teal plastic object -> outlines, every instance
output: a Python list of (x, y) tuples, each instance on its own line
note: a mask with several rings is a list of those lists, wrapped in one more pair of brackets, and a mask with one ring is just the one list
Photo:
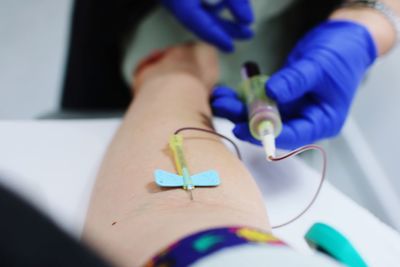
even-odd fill
[(360, 255), (350, 242), (346, 237), (336, 230), (328, 225), (321, 223), (315, 223), (309, 230), (306, 234), (305, 238), (309, 245), (321, 252), (322, 252), (330, 256), (346, 266), (353, 267), (367, 267), (367, 265)]

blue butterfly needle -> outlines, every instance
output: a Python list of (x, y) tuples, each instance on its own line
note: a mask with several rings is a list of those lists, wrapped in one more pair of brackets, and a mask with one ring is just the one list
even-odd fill
[(174, 160), (178, 175), (174, 174), (161, 170), (156, 170), (154, 174), (156, 184), (162, 187), (179, 187), (181, 186), (190, 193), (190, 199), (193, 200), (193, 195), (192, 190), (194, 190), (196, 186), (217, 186), (221, 183), (217, 171), (211, 170), (204, 172), (191, 176), (189, 170), (186, 160), (184, 156), (183, 147), (183, 135), (175, 134), (170, 138), (169, 142), (169, 146), (172, 152)]

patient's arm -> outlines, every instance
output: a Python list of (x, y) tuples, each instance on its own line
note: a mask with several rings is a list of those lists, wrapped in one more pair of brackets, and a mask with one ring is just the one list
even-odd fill
[(105, 156), (93, 191), (84, 231), (84, 238), (107, 258), (120, 266), (135, 266), (142, 264), (158, 251), (172, 242), (188, 234), (207, 228), (220, 226), (243, 225), (270, 231), (265, 208), (259, 190), (249, 173), (235, 155), (228, 151), (218, 138), (204, 133), (195, 132), (185, 133), (184, 148), (191, 174), (211, 169), (218, 170), (222, 184), (215, 188), (197, 188), (193, 191), (194, 201), (190, 200), (188, 193), (182, 189), (160, 190), (154, 183), (153, 173), (156, 168), (176, 173), (172, 157), (168, 148), (168, 140), (175, 130), (181, 127), (190, 126), (211, 129), (210, 119), (211, 113), (208, 102), (210, 90), (218, 75), (216, 56), (212, 49), (204, 45), (192, 45), (170, 50), (162, 59), (140, 72), (135, 93), (135, 98), (128, 111)]

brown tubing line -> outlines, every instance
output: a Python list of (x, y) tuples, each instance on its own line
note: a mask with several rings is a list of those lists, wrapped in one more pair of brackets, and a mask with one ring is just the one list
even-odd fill
[[(309, 150), (315, 150), (320, 152), (323, 160), (322, 167), (320, 183), (319, 184), (315, 194), (307, 206), (297, 215), (288, 221), (284, 223), (277, 225), (272, 226), (272, 229), (276, 229), (287, 225), (292, 223), (304, 215), (311, 207), (315, 202), (319, 195), (323, 184), (325, 180), (327, 165), (327, 156), (325, 150), (321, 147), (317, 145), (307, 145), (296, 149), (283, 155), (273, 158), (271, 157), (267, 159), (275, 162), (283, 160), (292, 157)], [(173, 134), (178, 134), (184, 131), (197, 131), (204, 132), (221, 137), (222, 138), (232, 144), (236, 152), (238, 158), (242, 161), (242, 157), (238, 146), (231, 139), (221, 134), (211, 130), (195, 127), (184, 127), (176, 130)]]

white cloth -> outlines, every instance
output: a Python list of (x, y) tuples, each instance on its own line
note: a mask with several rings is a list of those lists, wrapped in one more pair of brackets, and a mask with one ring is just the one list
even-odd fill
[(311, 267), (337, 267), (344, 266), (321, 254), (305, 255), (289, 248), (277, 248), (269, 246), (245, 245), (233, 247), (226, 248), (200, 260), (191, 265), (193, 267), (218, 267), (222, 266), (239, 267), (245, 266), (260, 267), (270, 266)]
[[(62, 227), (78, 238), (82, 229), (90, 194), (98, 167), (109, 142), (119, 124), (119, 120), (66, 120), (61, 121), (0, 121), (0, 182), (14, 189), (36, 205)], [(275, 235), (296, 249), (305, 253), (312, 253), (302, 237), (315, 222), (324, 222), (335, 228), (346, 236), (371, 267), (392, 267), (399, 266), (400, 244), (400, 237), (398, 233), (336, 189), (328, 181), (323, 187), (321, 194), (314, 206), (299, 220), (287, 226), (273, 231)], [(237, 140), (246, 164), (255, 177), (262, 193), (273, 224), (282, 218), (286, 218), (298, 209), (296, 202), (303, 202), (308, 195), (309, 189), (319, 177), (319, 173), (310, 168), (298, 159), (291, 159), (277, 164), (267, 163), (261, 159), (262, 150)], [(215, 126), (221, 133), (230, 135), (232, 125), (225, 121), (218, 119)]]

